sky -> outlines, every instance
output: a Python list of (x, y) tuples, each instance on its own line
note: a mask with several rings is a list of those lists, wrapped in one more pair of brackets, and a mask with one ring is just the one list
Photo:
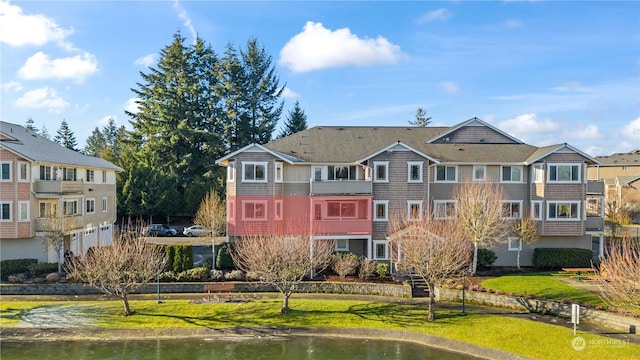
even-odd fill
[(2, 121), (24, 125), (32, 117), (36, 127), (54, 135), (66, 119), (81, 149), (95, 127), (103, 127), (110, 118), (131, 129), (125, 110), (136, 112), (135, 95), (132, 91), (142, 79), (139, 72), (148, 73), (155, 65), (160, 51), (172, 42), (178, 30), (190, 45), (198, 35), (221, 56), (229, 43), (240, 49), (252, 38), (270, 55), (280, 81), (285, 107), (277, 132), (297, 100), (306, 115), (309, 126), (406, 126), (420, 108), (426, 110), (433, 126), (451, 126), (476, 117), (534, 146), (567, 143), (592, 156), (608, 155), (640, 148), (640, 1), (186, 1), (0, 1), (0, 114)]

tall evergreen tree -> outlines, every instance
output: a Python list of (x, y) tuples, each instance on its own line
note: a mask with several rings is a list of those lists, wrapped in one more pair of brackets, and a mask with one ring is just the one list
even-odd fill
[(30, 117), (29, 117), (26, 122), (26, 129), (33, 132), (37, 133), (40, 131), (35, 127), (34, 123), (34, 120)]
[(87, 138), (85, 147), (84, 148), (83, 153), (90, 156), (95, 156), (100, 157), (103, 153), (106, 147), (106, 142), (104, 138), (102, 133), (98, 127), (95, 127), (90, 136)]
[(424, 127), (428, 126), (428, 125), (431, 121), (432, 117), (427, 117), (427, 111), (422, 108), (418, 108), (416, 112), (414, 120), (409, 120), (409, 124), (413, 126)]
[(46, 139), (50, 139), (51, 137), (45, 125), (43, 125), (40, 135), (46, 138)]
[(289, 111), (287, 119), (285, 121), (285, 126), (281, 131), (278, 137), (279, 138), (285, 137), (301, 131), (306, 130), (308, 126), (307, 122), (307, 118), (298, 101), (296, 101), (293, 109)]
[(69, 149), (76, 150), (77, 142), (74, 134), (72, 130), (70, 129), (66, 120), (63, 120), (60, 127), (57, 131), (57, 135), (53, 138), (55, 142), (64, 146)]

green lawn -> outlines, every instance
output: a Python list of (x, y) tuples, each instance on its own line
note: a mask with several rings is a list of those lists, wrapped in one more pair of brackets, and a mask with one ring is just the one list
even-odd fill
[(570, 301), (582, 303), (588, 303), (592, 305), (605, 305), (599, 296), (587, 291), (569, 285), (559, 280), (560, 275), (549, 273), (537, 273), (535, 274), (529, 274), (507, 275), (483, 281), (480, 285), (484, 288), (488, 288), (501, 291), (507, 293), (511, 292), (515, 294), (533, 295), (538, 298), (545, 298), (559, 300), (566, 299)]
[(371, 328), (401, 330), (435, 335), (514, 353), (537, 359), (609, 359), (632, 358), (640, 352), (640, 346), (626, 343), (617, 347), (609, 346), (604, 337), (585, 333), (579, 333), (588, 344), (585, 350), (577, 351), (570, 346), (574, 337), (571, 329), (563, 327), (498, 315), (469, 312), (465, 317), (459, 316), (459, 310), (437, 310), (435, 323), (426, 322), (427, 310), (424, 305), (402, 304), (351, 300), (291, 299), (292, 312), (287, 317), (279, 314), (280, 300), (262, 300), (243, 303), (215, 303), (193, 304), (186, 300), (169, 300), (159, 304), (152, 300), (131, 300), (131, 307), (138, 313), (128, 317), (121, 316), (122, 308), (120, 301), (36, 302), (24, 302), (2, 301), (0, 305), (0, 328), (19, 326), (21, 321), (29, 319), (29, 314), (35, 311), (47, 313), (58, 312), (74, 313), (85, 320), (90, 327), (107, 329), (112, 328), (205, 328), (254, 327), (343, 328)]

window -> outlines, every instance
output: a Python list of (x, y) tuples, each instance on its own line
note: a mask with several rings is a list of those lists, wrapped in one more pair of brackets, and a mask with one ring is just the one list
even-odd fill
[(543, 183), (544, 181), (544, 164), (540, 163), (537, 163), (532, 165), (532, 182), (537, 183)]
[(107, 183), (107, 171), (102, 171), (102, 181), (103, 183)]
[(520, 219), (521, 217), (521, 211), (522, 201), (503, 201), (502, 204), (502, 217), (508, 219)]
[(78, 200), (67, 200), (69, 201), (64, 201), (63, 206), (64, 215), (67, 216), (75, 215), (79, 214)]
[(389, 182), (388, 173), (389, 162), (374, 162), (374, 182)]
[(450, 219), (455, 218), (456, 214), (456, 205), (455, 201), (449, 200), (434, 200), (434, 218), (439, 219)]
[(407, 211), (408, 215), (408, 220), (411, 221), (421, 220), (422, 218), (422, 201), (413, 200), (409, 200), (407, 201), (408, 209)]
[(40, 165), (40, 180), (52, 180), (52, 168), (49, 166)]
[(243, 219), (248, 220), (267, 220), (267, 201), (262, 201), (258, 202), (243, 202)]
[(88, 182), (94, 182), (94, 170), (87, 169), (86, 172), (86, 179), (84, 179)]
[(327, 218), (356, 218), (356, 202), (327, 202)]
[(41, 218), (45, 218), (56, 217), (57, 215), (57, 205), (56, 203), (48, 202), (40, 202), (39, 205), (39, 217)]
[(389, 201), (387, 200), (374, 200), (373, 203), (374, 212), (373, 216), (373, 220), (376, 221), (387, 221), (388, 219), (388, 205)]
[(522, 243), (520, 238), (518, 237), (508, 237), (508, 251), (521, 251), (522, 249)]
[(548, 182), (580, 182), (580, 174), (581, 164), (549, 164), (548, 171), (549, 175)]
[(531, 218), (534, 220), (542, 220), (542, 201), (532, 201), (531, 204)]
[(18, 204), (18, 211), (19, 215), (18, 220), (21, 221), (29, 221), (30, 219), (29, 213), (30, 207), (30, 202), (28, 201), (19, 201)]
[(521, 182), (522, 180), (522, 166), (503, 166), (502, 169), (501, 181), (504, 182)]
[(547, 220), (580, 220), (579, 211), (579, 202), (572, 201), (572, 202), (567, 201), (567, 202), (548, 202)]
[(282, 183), (283, 181), (283, 163), (278, 161), (277, 160), (274, 164), (274, 167), (275, 177), (274, 181), (278, 183)]
[(86, 213), (95, 213), (95, 199), (87, 199), (86, 202)]
[(11, 212), (12, 203), (10, 202), (0, 202), (0, 221), (12, 221)]
[(102, 200), (102, 212), (107, 212), (108, 210), (108, 199), (105, 197), (103, 197)]
[(243, 163), (243, 171), (244, 175), (243, 177), (243, 181), (250, 182), (267, 182), (267, 162), (255, 163), (251, 162), (249, 163)]
[(335, 251), (349, 251), (349, 246), (348, 239), (336, 239), (335, 242)]
[(602, 200), (603, 199), (594, 197), (595, 198), (587, 198), (586, 201), (586, 213), (587, 217), (601, 217), (603, 216), (602, 205)]
[(319, 166), (315, 166), (317, 167), (313, 167), (313, 177), (314, 181), (321, 181), (323, 177), (322, 175), (323, 173), (323, 168)]
[(328, 166), (328, 180), (356, 180), (356, 166)]
[(24, 162), (19, 162), (18, 165), (18, 179), (21, 181), (28, 181), (28, 176), (29, 178), (28, 171), (28, 164)]
[(230, 161), (227, 167), (227, 181), (230, 182), (235, 182), (235, 161)]
[(10, 181), (11, 179), (11, 167), (12, 163), (10, 162), (1, 162), (0, 165), (0, 181)]
[(274, 206), (275, 208), (275, 220), (282, 220), (283, 218), (283, 200), (275, 200)]
[(436, 166), (436, 181), (439, 182), (455, 182), (457, 178), (457, 167), (453, 166)]
[(423, 182), (423, 162), (408, 162), (408, 182), (414, 182), (419, 183)]
[(63, 180), (66, 181), (76, 181), (76, 174), (77, 172), (75, 168), (63, 168)]
[(373, 249), (374, 251), (373, 256), (375, 260), (386, 260), (388, 259), (387, 252), (387, 241), (385, 240), (373, 240)]
[(484, 165), (474, 165), (473, 168), (473, 181), (485, 181), (486, 179), (486, 166)]

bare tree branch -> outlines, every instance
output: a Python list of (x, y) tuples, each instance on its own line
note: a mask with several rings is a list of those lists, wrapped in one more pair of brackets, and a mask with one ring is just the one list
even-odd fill
[(600, 296), (604, 301), (614, 306), (631, 306), (635, 311), (640, 310), (640, 241), (637, 239), (632, 239), (624, 236), (622, 239), (612, 241), (601, 260), (598, 273), (599, 276), (595, 277), (599, 288)]

